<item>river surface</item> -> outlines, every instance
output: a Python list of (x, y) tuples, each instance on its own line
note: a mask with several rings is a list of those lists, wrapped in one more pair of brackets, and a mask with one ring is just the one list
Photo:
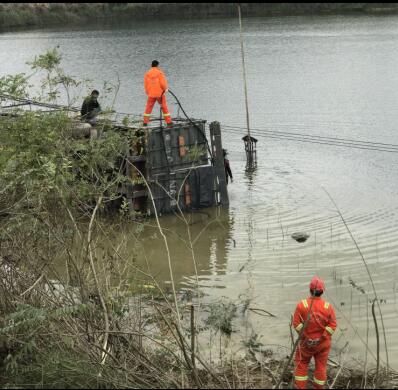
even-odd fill
[[(250, 302), (250, 307), (264, 309), (274, 314), (277, 318), (262, 316), (252, 311), (233, 323), (237, 334), (247, 337), (256, 333), (263, 344), (289, 346), (289, 320), (297, 301), (307, 296), (309, 279), (316, 273), (326, 280), (326, 298), (335, 306), (339, 324), (334, 340), (334, 352), (364, 361), (368, 322), (370, 349), (375, 353), (374, 328), (368, 303), (374, 295), (364, 263), (344, 224), (324, 189), (328, 191), (340, 209), (369, 266), (383, 310), (391, 366), (398, 369), (397, 281), (398, 245), (398, 154), (265, 138), (262, 129), (398, 144), (398, 16), (340, 17), (296, 17), (243, 19), (244, 26), (250, 117), (258, 142), (258, 167), (253, 173), (245, 170), (246, 159), (241, 138), (245, 132), (223, 128), (223, 145), (228, 149), (234, 180), (229, 186), (230, 206), (228, 210), (195, 215), (191, 228), (200, 285), (206, 301), (229, 300), (239, 305)], [(59, 44), (66, 72), (80, 78), (91, 78), (93, 86), (100, 90), (103, 106), (112, 100), (103, 93), (103, 81), (120, 81), (120, 89), (116, 99), (116, 110), (129, 113), (141, 113), (146, 102), (141, 80), (152, 59), (158, 59), (168, 78), (171, 90), (178, 96), (186, 111), (193, 117), (220, 121), (222, 125), (245, 127), (245, 113), (238, 23), (235, 19), (205, 21), (166, 21), (116, 26), (97, 26), (75, 29), (52, 29), (0, 34), (0, 75), (29, 71), (26, 61)], [(182, 240), (187, 240), (186, 228), (174, 215), (162, 218), (162, 225), (175, 233), (167, 233), (174, 267), (174, 277), (181, 290), (193, 288), (197, 282), (192, 257)], [(158, 279), (166, 282), (170, 280), (164, 244), (155, 229), (148, 228), (142, 233), (146, 255), (151, 269)], [(296, 231), (306, 231), (311, 237), (300, 245), (289, 236)], [(172, 98), (168, 96), (172, 116), (178, 112)], [(385, 360), (384, 343), (382, 338), (381, 358)]]

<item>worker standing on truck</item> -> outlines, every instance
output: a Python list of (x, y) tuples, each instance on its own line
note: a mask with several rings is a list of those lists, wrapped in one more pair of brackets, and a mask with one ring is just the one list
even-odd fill
[(293, 325), (295, 329), (299, 334), (300, 341), (299, 341), (295, 356), (295, 388), (302, 389), (307, 389), (308, 373), (308, 365), (313, 356), (315, 360), (315, 367), (313, 381), (314, 388), (319, 389), (323, 389), (327, 379), (327, 363), (331, 345), (331, 338), (337, 326), (335, 314), (334, 310), (331, 304), (323, 300), (321, 296), (325, 290), (325, 286), (323, 280), (316, 276), (310, 281), (310, 297), (299, 302), (296, 308), (293, 319)]
[(167, 106), (166, 98), (165, 94), (168, 90), (168, 83), (166, 78), (162, 70), (158, 68), (159, 62), (156, 60), (152, 61), (152, 66), (150, 70), (145, 73), (144, 80), (144, 87), (148, 98), (143, 121), (145, 127), (150, 121), (150, 115), (154, 106), (155, 102), (158, 102), (161, 106), (164, 118), (168, 126), (172, 126), (172, 121), (170, 113)]

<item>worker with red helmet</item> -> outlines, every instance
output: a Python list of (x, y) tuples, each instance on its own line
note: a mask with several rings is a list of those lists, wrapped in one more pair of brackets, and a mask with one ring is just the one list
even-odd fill
[(148, 97), (147, 103), (144, 115), (144, 126), (147, 126), (150, 120), (150, 115), (154, 106), (155, 102), (158, 102), (161, 106), (164, 118), (167, 124), (170, 125), (172, 124), (172, 120), (167, 105), (165, 93), (167, 92), (168, 88), (168, 83), (166, 78), (162, 70), (158, 68), (159, 62), (156, 60), (152, 61), (152, 66), (150, 70), (145, 73), (144, 80), (144, 85), (145, 91)]
[(308, 373), (308, 365), (313, 356), (315, 360), (315, 367), (313, 381), (314, 388), (319, 389), (323, 389), (327, 379), (327, 361), (331, 346), (331, 338), (337, 326), (335, 314), (334, 310), (331, 304), (323, 300), (321, 296), (325, 290), (325, 286), (323, 280), (316, 276), (310, 281), (310, 297), (301, 301), (297, 304), (293, 319), (293, 326), (299, 334), (299, 341), (295, 356), (295, 388), (302, 389), (307, 389)]

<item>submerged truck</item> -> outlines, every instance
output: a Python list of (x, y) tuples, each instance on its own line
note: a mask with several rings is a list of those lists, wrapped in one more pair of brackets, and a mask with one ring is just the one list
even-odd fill
[(152, 215), (156, 212), (160, 215), (176, 211), (195, 210), (220, 204), (225, 206), (229, 204), (225, 176), (220, 127), (219, 123), (215, 122), (209, 125), (210, 143), (206, 136), (206, 120), (180, 120), (167, 127), (159, 126), (137, 129), (124, 163), (124, 174), (131, 179), (130, 183), (124, 184), (121, 189), (121, 193), (127, 198), (131, 211)]

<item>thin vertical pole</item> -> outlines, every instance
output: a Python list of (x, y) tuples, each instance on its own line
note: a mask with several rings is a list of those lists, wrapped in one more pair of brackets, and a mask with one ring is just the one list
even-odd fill
[(195, 329), (195, 311), (193, 303), (191, 303), (191, 357), (193, 369), (197, 368), (196, 367), (195, 362), (195, 336), (196, 338)]
[(242, 32), (241, 11), (241, 7), (239, 3), (238, 6), (239, 23), (240, 29), (240, 38), (241, 48), (242, 66), (243, 71), (244, 87), (245, 98), (246, 112), (246, 116), (247, 128), (249, 140), (250, 142), (250, 134), (249, 115), (248, 102), (247, 85), (246, 74), (245, 59), (244, 55), (243, 36)]

